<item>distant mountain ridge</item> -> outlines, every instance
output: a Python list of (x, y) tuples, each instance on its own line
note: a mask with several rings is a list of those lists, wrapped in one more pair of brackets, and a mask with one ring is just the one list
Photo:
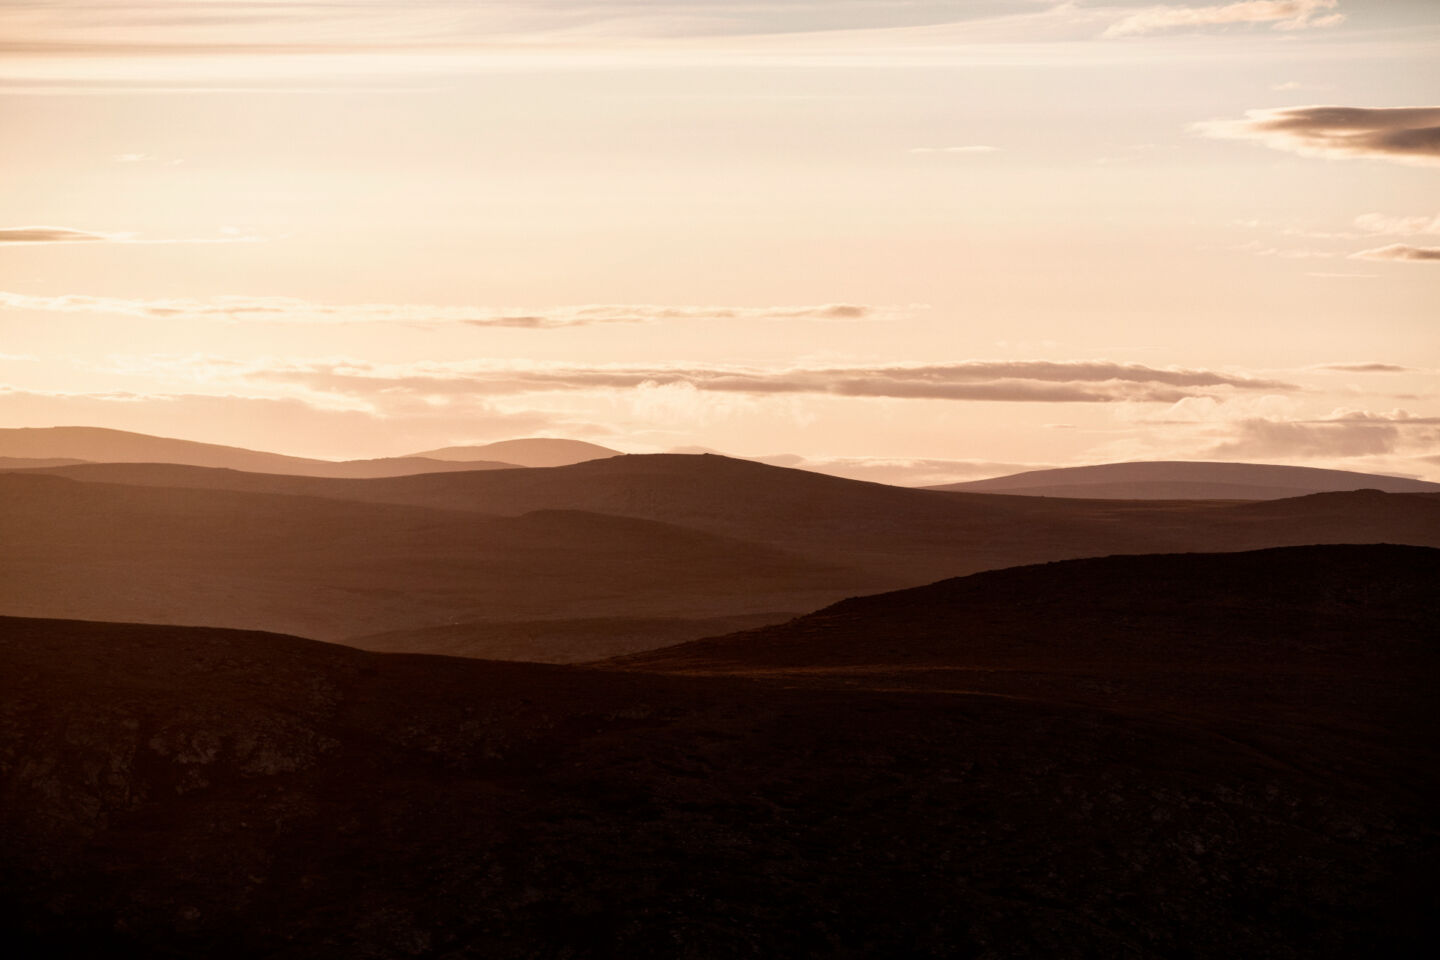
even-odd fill
[(1375, 489), (1391, 493), (1440, 493), (1440, 483), (1374, 474), (1296, 466), (1214, 461), (1138, 461), (1030, 471), (999, 477), (928, 487), (934, 490), (1091, 499), (1220, 499), (1243, 500), (1279, 499), (1315, 493)]
[(416, 456), (345, 461), (318, 460), (221, 445), (94, 427), (66, 426), (62, 427), (0, 429), (0, 469), (35, 468), (58, 465), (56, 461), (111, 463), (159, 463), (239, 470), (247, 472), (312, 477), (358, 478), (407, 475), (420, 473), (515, 468), (514, 463), (473, 460), (462, 463)]
[(409, 456), (436, 460), (470, 462), (478, 460), (500, 461), (527, 467), (543, 467), (562, 466), (623, 455), (619, 451), (588, 442), (555, 438), (521, 438), (479, 445), (453, 446), (418, 452)]
[[(84, 482), (38, 472), (0, 472), (0, 613), (272, 629), (326, 640), (473, 620), (635, 616), (697, 618), (810, 608), (867, 588), (874, 577), (830, 562), (661, 522), (571, 510), (539, 510), (517, 517), (276, 493)], [(265, 475), (212, 471), (248, 481)]]
[(408, 631), (408, 650), (483, 651), (486, 634), (423, 633), (424, 628), (483, 620), (701, 618), (808, 609), (851, 595), (906, 587), (978, 571), (1068, 558), (1189, 551), (1229, 551), (1314, 543), (1403, 543), (1440, 547), (1440, 495), (1346, 492), (1258, 502), (1074, 500), (915, 490), (705, 455), (629, 455), (563, 467), (440, 473), (366, 480), (283, 476), (167, 464), (83, 464), (0, 476), (0, 613), (228, 626), (274, 630), (335, 640), (390, 631)]

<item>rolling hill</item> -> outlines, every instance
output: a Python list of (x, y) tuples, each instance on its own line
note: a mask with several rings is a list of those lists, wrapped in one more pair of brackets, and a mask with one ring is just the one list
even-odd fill
[(20, 461), (63, 460), (74, 462), (176, 464), (276, 474), (319, 477), (379, 477), (454, 470), (512, 469), (516, 464), (476, 460), (461, 464), (418, 456), (348, 461), (316, 460), (226, 446), (93, 427), (0, 428), (0, 469), (48, 466), (53, 464)]
[(502, 620), (471, 621), (343, 638), (345, 645), (378, 652), (421, 653), (482, 659), (515, 660), (549, 663), (583, 663), (730, 633), (789, 620), (798, 614), (778, 612), (694, 619), (618, 617), (506, 621)]
[(479, 461), (499, 461), (527, 467), (550, 467), (567, 465), (622, 455), (619, 451), (588, 442), (553, 438), (522, 438), (480, 445), (446, 447), (412, 454), (412, 457), (446, 461), (474, 462)]
[(1050, 672), (1076, 669), (1116, 677), (1131, 669), (1194, 676), (1215, 665), (1250, 676), (1294, 671), (1297, 663), (1350, 664), (1337, 672), (1354, 680), (1373, 666), (1386, 673), (1408, 659), (1440, 657), (1440, 549), (1384, 544), (1285, 547), (1232, 553), (1163, 554), (1070, 560), (984, 572), (899, 591), (849, 599), (788, 622), (631, 655), (615, 662), (628, 668), (718, 672), (915, 670), (929, 682), (952, 682), (945, 670)]
[(1328, 542), (1391, 542), (1440, 547), (1440, 497), (1424, 494), (1334, 493), (1261, 503), (1071, 500), (914, 490), (709, 455), (631, 455), (561, 467), (352, 480), (270, 476), (172, 466), (82, 465), (44, 471), (69, 478), (174, 487), (245, 490), (515, 516), (538, 510), (575, 510), (663, 522), (867, 571), (866, 589), (875, 591), (1025, 563), (1122, 553), (1240, 550)]
[(1281, 957), (1428, 956), (1438, 905), (1432, 883), (1439, 739), (1433, 701), (1439, 655), (1433, 630), (1440, 551), (1378, 546), (1305, 548), (1223, 556), (1112, 558), (1004, 571), (843, 603), (796, 622), (590, 668), (370, 653), (267, 633), (0, 617), (0, 935), (20, 953), (238, 957), (766, 957)]
[(863, 588), (874, 578), (838, 564), (654, 521), (563, 510), (499, 517), (419, 507), (273, 494), (91, 483), (30, 472), (0, 476), (0, 613), (279, 629), (323, 639), (476, 620), (634, 616), (689, 618), (809, 608)]
[(1203, 499), (1248, 500), (1289, 498), (1313, 493), (1373, 489), (1396, 493), (1440, 493), (1440, 484), (1406, 478), (1295, 466), (1227, 462), (1145, 461), (1031, 471), (1000, 477), (944, 485), (928, 489), (967, 492), (986, 492), (1030, 496), (1108, 499)]

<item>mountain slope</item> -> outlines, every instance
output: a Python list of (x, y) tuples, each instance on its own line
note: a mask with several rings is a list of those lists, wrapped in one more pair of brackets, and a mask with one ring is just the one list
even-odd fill
[(480, 445), (448, 447), (416, 453), (410, 456), (447, 461), (500, 461), (528, 467), (550, 467), (567, 465), (621, 455), (619, 451), (588, 442), (553, 438), (523, 438)]
[(1225, 462), (1146, 461), (1030, 471), (1001, 477), (943, 485), (929, 489), (953, 491), (1004, 493), (1029, 496), (1117, 499), (1277, 499), (1313, 493), (1373, 489), (1396, 493), (1440, 493), (1440, 484), (1406, 478), (1294, 466)]
[[(1091, 666), (1108, 663), (1281, 662), (1290, 657), (1340, 656), (1377, 659), (1414, 653), (1440, 654), (1440, 549), (1377, 544), (1286, 547), (1234, 553), (1121, 556), (1064, 561), (984, 572), (899, 591), (849, 599), (786, 623), (638, 654), (623, 661), (628, 666), (705, 665), (749, 670), (763, 666), (824, 669), (839, 666), (1003, 667), (1043, 661)], [(1360, 625), (1384, 622), (1385, 630), (1367, 634)]]
[(812, 607), (851, 592), (870, 579), (833, 564), (799, 557), (778, 550), (652, 521), (572, 511), (539, 511), (516, 517), (493, 517), (428, 508), (257, 493), (86, 483), (42, 474), (0, 474), (0, 613), (274, 629), (327, 639), (468, 620), (598, 616), (698, 617)]
[(5, 456), (0, 458), (0, 470), (12, 470), (39, 469), (82, 464), (89, 461), (74, 458), (55, 457), (51, 458), (41, 457), (11, 457)]
[[(508, 463), (474, 461), (459, 465), (444, 460), (412, 457), (349, 461), (325, 461), (101, 428), (81, 427), (0, 429), (0, 458), (64, 460), (110, 463), (168, 463), (266, 473), (321, 477), (379, 477), (454, 470), (506, 469), (516, 465)], [(3, 468), (43, 466), (39, 464), (12, 463)]]
[(582, 663), (730, 633), (793, 619), (796, 613), (761, 613), (696, 619), (619, 617), (506, 621), (490, 619), (348, 637), (342, 641), (347, 645), (378, 652), (419, 653), (486, 659), (555, 663)]
[(1262, 503), (1066, 500), (906, 489), (708, 455), (632, 455), (562, 467), (353, 480), (266, 476), (191, 468), (82, 465), (45, 471), (65, 477), (182, 487), (252, 490), (507, 515), (550, 509), (576, 510), (660, 521), (868, 571), (867, 590), (883, 590), (984, 570), (1058, 559), (1125, 553), (1239, 550), (1327, 542), (1390, 542), (1440, 546), (1440, 497), (1422, 494), (1337, 493)]
[[(1431, 692), (1440, 672), (1440, 549), (1387, 545), (1331, 545), (1280, 548), (1239, 553), (1125, 556), (1069, 561), (981, 573), (912, 589), (848, 600), (791, 622), (619, 658), (614, 667), (711, 676), (767, 676), (798, 683), (906, 690), (945, 690), (1037, 701), (1081, 704), (1152, 717), (1187, 716), (1253, 747), (1365, 781), (1404, 777), (1418, 788), (1417, 771), (1406, 769), (1407, 739), (1438, 727)], [(1378, 728), (1400, 742), (1377, 740)], [(1429, 771), (1424, 782), (1440, 786)]]

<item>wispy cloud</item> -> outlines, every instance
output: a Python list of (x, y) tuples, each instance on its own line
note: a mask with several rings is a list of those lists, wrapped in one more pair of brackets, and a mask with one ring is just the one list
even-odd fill
[(1000, 148), (988, 145), (965, 145), (961, 146), (935, 147), (920, 147), (912, 148), (910, 152), (916, 154), (985, 154), (999, 152)]
[(1363, 373), (1398, 373), (1413, 372), (1413, 368), (1395, 364), (1379, 362), (1364, 362), (1362, 363), (1336, 363), (1319, 365), (1315, 369), (1340, 372)]
[[(681, 388), (705, 392), (758, 395), (805, 394), (847, 397), (973, 401), (1108, 403), (1116, 402), (1173, 403), (1183, 398), (1242, 390), (1286, 391), (1299, 388), (1280, 381), (1205, 369), (1165, 368), (1106, 361), (966, 361), (944, 364), (782, 368), (525, 364), (517, 363), (447, 362), (385, 365), (348, 361), (283, 363), (235, 371), (236, 375), (260, 381), (300, 386), (313, 391), (372, 397), (497, 395), (561, 391)], [(186, 357), (181, 365), (198, 362)]]
[[(1260, 57), (1273, 64), (1275, 34), (1252, 43), (1158, 50), (1159, 43), (1113, 42), (1113, 37), (1249, 23), (1295, 29), (1338, 23), (1333, 0), (1276, 0), (1137, 8), (1134, 0), (904, 0), (772, 0), (763, 4), (747, 0), (497, 0), (480, 4), (463, 0), (371, 0), (336, 3), (280, 3), (273, 0), (159, 0), (141, 4), (99, 3), (94, 0), (36, 0), (0, 5), (0, 81), (0, 94), (111, 94), (119, 83), (137, 84), (139, 92), (205, 91), (331, 80), (349, 83), (366, 76), (388, 85), (407, 75), (431, 77), (497, 70), (650, 64), (693, 67), (740, 63), (919, 67), (987, 63), (1030, 67), (1081, 62), (1148, 63), (1180, 57), (1208, 61)], [(1284, 59), (1332, 59), (1332, 51), (1290, 46)], [(1408, 37), (1404, 55), (1424, 57), (1432, 43), (1428, 37)], [(1395, 57), (1398, 45), (1387, 39), (1383, 52)]]
[(670, 321), (743, 320), (861, 321), (898, 319), (924, 309), (923, 305), (879, 306), (840, 303), (805, 305), (750, 306), (630, 305), (577, 305), (533, 309), (411, 304), (327, 304), (286, 297), (224, 296), (209, 298), (128, 299), (82, 295), (37, 296), (0, 291), (0, 307), (59, 312), (114, 314), (176, 320), (320, 324), (373, 323), (444, 324), (541, 329), (606, 324), (634, 324)]
[(40, 226), (27, 226), (23, 227), (0, 228), (0, 244), (33, 244), (95, 242), (111, 242), (123, 239), (125, 235), (115, 234), (105, 234), (67, 228)]
[(1237, 245), (1232, 248), (1238, 251), (1249, 253), (1255, 256), (1270, 257), (1292, 260), (1319, 259), (1329, 259), (1338, 256), (1335, 252), (1306, 248), (1280, 248), (1264, 244), (1258, 241), (1253, 240), (1243, 244)]
[(1355, 457), (1383, 455), (1434, 442), (1440, 435), (1440, 417), (1418, 416), (1404, 410), (1381, 413), (1366, 411), (1337, 410), (1328, 417), (1304, 420), (1258, 418), (1237, 421), (1227, 426), (1230, 436), (1207, 450), (1207, 455), (1222, 457), (1284, 458)]
[(1440, 215), (1402, 216), (1392, 216), (1375, 213), (1358, 215), (1354, 221), (1356, 227), (1370, 235), (1408, 236), (1432, 234), (1440, 235)]
[(217, 237), (146, 238), (131, 232), (105, 233), (67, 228), (44, 226), (25, 226), (0, 229), (0, 244), (112, 243), (150, 245), (240, 243), (257, 242), (264, 238), (222, 231), (222, 235)]
[(1440, 263), (1440, 247), (1419, 247), (1396, 243), (1382, 247), (1359, 251), (1351, 255), (1351, 259)]
[(1343, 14), (1328, 12), (1338, 8), (1338, 0), (1243, 0), (1225, 4), (1201, 6), (1168, 5), (1151, 7), (1130, 14), (1110, 26), (1102, 35), (1107, 38), (1131, 37), (1172, 30), (1239, 24), (1269, 24), (1279, 30), (1297, 30), (1338, 25), (1345, 19)]
[(1245, 119), (1207, 121), (1193, 125), (1197, 132), (1213, 138), (1255, 140), (1273, 148), (1321, 157), (1382, 159), (1411, 164), (1426, 165), (1440, 164), (1440, 107), (1367, 108), (1335, 106), (1303, 106), (1247, 111)]

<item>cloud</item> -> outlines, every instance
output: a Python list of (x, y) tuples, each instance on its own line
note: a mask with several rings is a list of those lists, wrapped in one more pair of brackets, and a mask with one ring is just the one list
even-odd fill
[(1102, 35), (1107, 38), (1141, 36), (1156, 32), (1188, 28), (1242, 24), (1268, 23), (1281, 30), (1298, 30), (1310, 27), (1327, 27), (1337, 25), (1345, 19), (1343, 14), (1322, 12), (1333, 10), (1338, 6), (1338, 0), (1241, 0), (1241, 2), (1196, 7), (1186, 6), (1155, 6), (1130, 14), (1110, 26)]
[(1335, 422), (1356, 423), (1374, 423), (1412, 425), (1433, 425), (1440, 424), (1440, 417), (1414, 414), (1404, 409), (1397, 409), (1385, 412), (1339, 408), (1326, 417), (1304, 422), (1315, 423), (1331, 423)]
[(910, 152), (916, 154), (985, 154), (998, 152), (1000, 148), (988, 145), (967, 145), (963, 146), (935, 147), (922, 147), (912, 148)]
[(1363, 363), (1336, 363), (1319, 365), (1316, 369), (1341, 372), (1364, 373), (1397, 373), (1414, 372), (1414, 368), (1389, 363), (1375, 362), (1365, 362)]
[(1355, 227), (1371, 235), (1409, 236), (1431, 234), (1440, 235), (1440, 215), (1400, 216), (1390, 216), (1376, 213), (1358, 215), (1354, 221)]
[(119, 240), (122, 235), (104, 234), (66, 228), (39, 226), (0, 228), (0, 244), (35, 244), (89, 242), (109, 242)]
[(1326, 259), (1335, 258), (1339, 254), (1329, 251), (1306, 248), (1280, 248), (1266, 245), (1256, 240), (1252, 240), (1244, 244), (1237, 245), (1232, 248), (1238, 251), (1250, 253), (1256, 256), (1275, 257), (1294, 260), (1313, 259)]
[(1383, 455), (1418, 446), (1431, 448), (1440, 435), (1440, 417), (1418, 416), (1404, 410), (1385, 412), (1340, 409), (1323, 418), (1304, 420), (1286, 420), (1267, 418), (1246, 419), (1227, 425), (1232, 435), (1207, 451), (1206, 455), (1221, 457), (1355, 457)]
[(1404, 261), (1440, 263), (1440, 247), (1417, 247), (1399, 243), (1360, 251), (1351, 255), (1351, 259)]
[(968, 361), (944, 364), (768, 369), (739, 367), (627, 366), (582, 367), (546, 364), (463, 362), (382, 365), (345, 361), (325, 361), (277, 365), (249, 372), (254, 379), (347, 395), (448, 397), (582, 390), (684, 389), (691, 392), (756, 395), (813, 394), (846, 397), (1017, 402), (1138, 403), (1173, 403), (1185, 398), (1239, 390), (1294, 390), (1295, 385), (1218, 371), (1155, 367), (1105, 361)]
[(207, 298), (130, 299), (79, 295), (37, 296), (0, 291), (0, 307), (58, 312), (115, 314), (172, 320), (323, 324), (367, 323), (446, 324), (537, 329), (605, 324), (635, 324), (671, 321), (736, 320), (878, 321), (898, 319), (924, 309), (924, 305), (878, 306), (841, 303), (757, 307), (634, 305), (585, 305), (530, 309), (515, 309), (444, 305), (396, 304), (327, 304), (286, 297), (225, 296)]
[(1399, 437), (1399, 429), (1391, 424), (1313, 424), (1268, 420), (1248, 420), (1235, 423), (1233, 438), (1217, 444), (1208, 451), (1208, 455), (1219, 457), (1311, 457), (1331, 456), (1348, 457), (1384, 454), (1392, 452)]
[(41, 226), (25, 226), (27, 227), (0, 228), (0, 244), (34, 244), (100, 242), (149, 245), (184, 244), (239, 243), (257, 242), (263, 238), (230, 233), (217, 237), (169, 238), (146, 239), (129, 232), (117, 233), (102, 233), (65, 228)]
[(1383, 159), (1415, 165), (1440, 165), (1440, 107), (1365, 108), (1336, 106), (1301, 106), (1284, 108), (1249, 110), (1243, 120), (1222, 120), (1201, 122), (1192, 126), (1197, 132), (1213, 138), (1256, 140), (1270, 147), (1312, 156)]

